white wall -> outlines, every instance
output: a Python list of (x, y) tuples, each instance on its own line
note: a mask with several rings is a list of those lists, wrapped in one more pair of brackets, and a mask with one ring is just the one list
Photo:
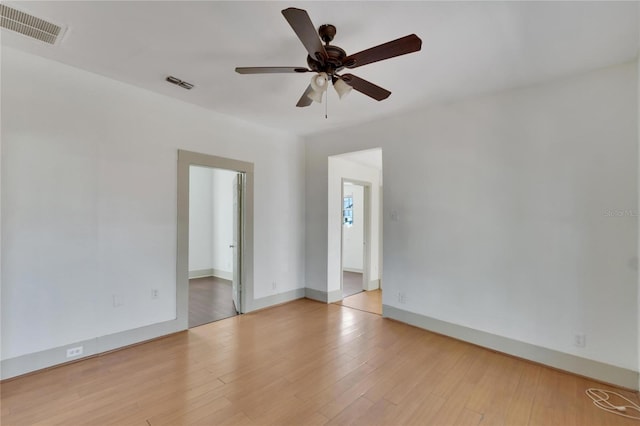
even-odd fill
[(222, 278), (231, 279), (233, 274), (233, 250), (229, 247), (233, 242), (233, 195), (234, 183), (236, 179), (236, 172), (227, 170), (217, 169), (212, 169), (213, 189), (212, 206), (213, 204), (212, 245), (213, 254), (212, 263), (212, 267), (215, 273)]
[[(327, 292), (331, 296), (340, 290), (342, 272), (340, 268), (341, 250), (342, 202), (342, 185), (343, 179), (371, 183), (371, 207), (370, 212), (371, 234), (369, 271), (365, 271), (369, 281), (367, 289), (373, 289), (370, 285), (371, 281), (376, 281), (380, 279), (379, 256), (378, 250), (380, 242), (379, 231), (380, 173), (378, 169), (338, 157), (330, 157), (328, 161), (328, 172), (324, 187), (319, 194), (328, 194), (328, 201), (324, 210), (329, 215), (323, 217), (330, 231), (322, 236), (328, 245), (322, 256), (326, 270), (323, 281), (307, 281), (307, 287)], [(321, 208), (314, 204), (314, 209)], [(330, 258), (327, 264), (326, 258)], [(327, 160), (325, 156), (325, 165)]]
[(191, 277), (191, 271), (213, 270), (213, 220), (214, 216), (213, 207), (213, 170), (210, 168), (195, 166), (190, 166), (189, 181), (189, 271)]
[(233, 236), (233, 185), (236, 173), (232, 171), (196, 166), (191, 166), (189, 190), (190, 195), (189, 222), (189, 274), (205, 272), (229, 280), (232, 276), (232, 268), (233, 252), (229, 246), (232, 242)]
[[(304, 148), (295, 137), (240, 121), (49, 60), (2, 48), (2, 327), (2, 360), (172, 319), (176, 316), (176, 197), (177, 149), (183, 149), (255, 163), (254, 226), (254, 299), (304, 287)], [(113, 307), (112, 295), (123, 295), (124, 305)], [(159, 289), (160, 298), (151, 300), (151, 288)]]
[[(638, 271), (634, 265), (638, 254), (638, 217), (606, 215), (611, 210), (635, 209), (638, 205), (638, 119), (636, 63), (630, 63), (535, 86), (426, 109), (348, 129), (306, 138), (307, 192), (315, 195), (307, 198), (307, 284), (321, 291), (334, 286), (330, 272), (336, 260), (323, 254), (328, 250), (320, 244), (329, 235), (324, 207), (332, 196), (324, 184), (328, 175), (327, 155), (382, 146), (384, 169), (384, 305), (566, 353), (638, 371)], [(587, 347), (574, 347), (573, 336), (579, 332), (587, 333)], [(406, 304), (398, 303), (398, 292), (406, 293)]]
[(344, 197), (351, 196), (353, 201), (353, 226), (342, 226), (342, 236), (343, 240), (342, 251), (342, 264), (343, 270), (347, 270), (353, 272), (363, 272), (363, 258), (364, 252), (363, 248), (364, 230), (364, 211), (363, 207), (364, 199), (364, 190), (363, 186), (346, 183), (343, 186), (343, 191)]

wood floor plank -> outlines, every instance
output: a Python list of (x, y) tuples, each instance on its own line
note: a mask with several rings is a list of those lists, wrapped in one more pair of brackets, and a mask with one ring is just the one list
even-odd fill
[[(457, 426), (476, 426), (483, 422), (483, 416), (480, 414), (469, 409), (465, 408), (460, 413), (458, 417), (452, 425)], [(494, 424), (489, 422), (486, 424)]]
[(517, 387), (509, 404), (506, 408), (505, 420), (505, 424), (529, 424), (532, 409), (534, 402), (541, 367), (537, 365), (528, 363), (523, 363), (523, 369)]
[(0, 383), (0, 420), (3, 425), (118, 425), (320, 425), (324, 424), (401, 425), (631, 425), (638, 422), (610, 414), (596, 408), (583, 392), (589, 387), (611, 389), (637, 400), (637, 393), (621, 390), (570, 374), (554, 370), (347, 307), (300, 300), (288, 304), (216, 322), (150, 342)]
[[(417, 358), (416, 363), (409, 363), (396, 373), (396, 384), (387, 388), (383, 397), (391, 402), (395, 404), (400, 404), (410, 393), (415, 391), (417, 387), (424, 383), (425, 378), (436, 366), (432, 361), (437, 351), (432, 348), (423, 348), (421, 357)], [(368, 398), (376, 398), (370, 392)]]
[(406, 374), (410, 373), (415, 362), (426, 364), (428, 361), (419, 340), (413, 340), (410, 346), (406, 347), (402, 357), (398, 357), (390, 366), (385, 366), (376, 370), (374, 376), (372, 374), (369, 386), (364, 392), (364, 396), (374, 403), (383, 398), (389, 390), (401, 383)]
[(434, 394), (416, 394), (416, 398), (412, 398), (406, 402), (405, 407), (401, 412), (401, 415), (396, 417), (401, 424), (414, 425), (421, 425), (430, 424), (431, 420), (442, 408), (446, 401), (446, 399)]
[(240, 409), (248, 416), (253, 419), (258, 419), (266, 412), (283, 400), (290, 399), (294, 396), (293, 392), (290, 388), (290, 384), (285, 378), (281, 378), (270, 383), (255, 390), (251, 389), (245, 389), (234, 395), (233, 397), (229, 396), (234, 405)]
[(507, 411), (513, 399), (514, 394), (520, 382), (522, 374), (523, 364), (514, 358), (495, 353), (491, 358), (491, 361), (486, 360), (482, 362), (482, 366), (485, 370), (482, 376), (475, 386), (470, 396), (465, 405), (465, 408), (482, 415), (484, 423), (496, 425), (509, 425), (506, 421)]
[(575, 392), (576, 377), (572, 375), (549, 369), (541, 370), (539, 382), (536, 391), (535, 402), (530, 420), (530, 425), (561, 424), (569, 426), (577, 425), (577, 402), (573, 396)]
[(295, 395), (303, 400), (307, 400), (312, 397), (316, 393), (318, 389), (322, 390), (331, 387), (337, 381), (362, 368), (364, 364), (356, 360), (351, 359), (338, 362), (333, 362), (325, 366), (312, 374), (305, 377), (291, 384), (292, 388), (296, 391)]
[(169, 426), (179, 424), (203, 424), (203, 419), (214, 416), (218, 417), (221, 410), (231, 406), (232, 404), (226, 397), (219, 397), (209, 401), (208, 401), (196, 407), (190, 407), (186, 409), (179, 410), (163, 416), (155, 416), (147, 422), (153, 426)]
[(296, 395), (297, 398), (304, 402), (304, 410), (312, 409), (319, 413), (320, 409), (345, 393), (354, 394), (358, 394), (357, 385), (365, 381), (374, 369), (366, 364), (362, 364), (343, 377), (328, 386), (323, 388), (315, 387), (308, 393), (302, 395), (307, 398), (303, 399)]
[(471, 411), (465, 408), (466, 403), (473, 390), (475, 385), (465, 381), (461, 381), (457, 387), (456, 392), (448, 397), (445, 402), (435, 414), (428, 419), (426, 424), (433, 424), (452, 425), (457, 423), (463, 419), (467, 419), (468, 413), (465, 414), (466, 411)]
[(379, 315), (382, 315), (382, 290), (369, 290), (371, 291), (361, 292), (346, 297), (341, 301), (336, 303), (344, 306)]
[(261, 423), (256, 423), (249, 418), (246, 414), (240, 411), (235, 413), (228, 417), (223, 415), (225, 413), (219, 413), (219, 415), (209, 419), (203, 419), (203, 425), (219, 424), (225, 426), (253, 426), (258, 425)]
[(341, 425), (356, 424), (359, 418), (363, 417), (372, 406), (373, 403), (364, 397), (360, 397), (350, 404), (343, 410), (332, 418), (329, 422), (325, 423), (329, 426), (334, 425)]
[(382, 399), (372, 405), (370, 409), (364, 414), (358, 418), (358, 423), (373, 426), (395, 424), (399, 424), (397, 416), (400, 414), (400, 410), (397, 405), (385, 399)]
[[(137, 401), (138, 408), (135, 412), (114, 416), (106, 424), (121, 425), (146, 423), (153, 418), (157, 418), (161, 419), (182, 411), (197, 407), (215, 399), (221, 397), (221, 392), (212, 392), (218, 389), (225, 384), (219, 381), (211, 381), (186, 390), (177, 387), (170, 392), (168, 392), (158, 395), (153, 394), (147, 395)], [(150, 413), (154, 413), (152, 417)]]

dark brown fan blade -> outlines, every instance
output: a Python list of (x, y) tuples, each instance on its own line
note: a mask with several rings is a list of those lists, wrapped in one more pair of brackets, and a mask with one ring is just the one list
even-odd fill
[(422, 40), (414, 34), (406, 36), (348, 56), (343, 60), (343, 64), (348, 68), (354, 68), (375, 62), (403, 55), (421, 50)]
[(302, 73), (309, 72), (308, 68), (300, 67), (238, 67), (234, 70), (240, 74), (257, 74), (280, 73)]
[(367, 81), (351, 74), (343, 74), (340, 78), (354, 89), (378, 101), (384, 100), (390, 96), (391, 92), (385, 89)]
[(316, 29), (310, 19), (306, 11), (302, 9), (292, 8), (288, 8), (281, 11), (283, 15), (290, 25), (312, 58), (324, 63), (327, 56), (326, 51), (320, 39)]
[(306, 107), (312, 104), (312, 99), (307, 96), (309, 94), (313, 91), (313, 89), (310, 84), (301, 97), (296, 105), (296, 107)]

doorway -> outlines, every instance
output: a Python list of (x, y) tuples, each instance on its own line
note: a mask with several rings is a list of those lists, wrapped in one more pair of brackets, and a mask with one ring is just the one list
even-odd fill
[(382, 315), (382, 160), (382, 150), (377, 148), (369, 150), (342, 154), (329, 157), (328, 201), (329, 205), (328, 228), (327, 278), (328, 298), (330, 302), (337, 302), (341, 305)]
[(239, 294), (240, 250), (236, 249), (238, 245), (242, 210), (239, 202), (242, 198), (243, 184), (243, 174), (230, 170), (194, 165), (190, 165), (189, 171), (189, 328), (237, 315), (241, 311)]
[[(185, 329), (226, 317), (239, 314), (252, 309), (253, 297), (253, 164), (232, 159), (180, 150), (178, 154), (177, 239), (177, 258), (176, 273), (177, 277), (176, 316), (181, 328)], [(199, 318), (193, 315), (194, 310), (201, 310)], [(209, 311), (207, 318), (203, 317), (204, 311)]]
[(366, 290), (365, 280), (366, 248), (365, 236), (368, 232), (368, 219), (369, 212), (368, 197), (364, 197), (368, 190), (368, 186), (351, 181), (343, 180), (342, 191), (343, 208), (342, 235), (342, 252), (341, 256), (342, 266), (342, 298), (348, 297)]

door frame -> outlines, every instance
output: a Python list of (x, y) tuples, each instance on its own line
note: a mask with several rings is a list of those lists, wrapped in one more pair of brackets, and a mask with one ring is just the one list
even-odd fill
[(242, 313), (242, 295), (243, 291), (242, 284), (242, 266), (243, 262), (242, 255), (242, 251), (244, 244), (243, 238), (244, 230), (243, 222), (244, 212), (244, 199), (246, 176), (244, 172), (236, 172), (233, 183), (233, 219), (232, 242), (231, 246), (233, 249), (232, 270), (233, 268), (232, 279), (232, 299), (237, 313)]
[(188, 275), (189, 243), (189, 175), (190, 165), (229, 170), (240, 173), (244, 173), (245, 177), (243, 204), (243, 213), (241, 217), (241, 225), (243, 229), (241, 249), (239, 255), (241, 260), (240, 285), (241, 303), (241, 313), (250, 311), (253, 304), (253, 283), (254, 279), (253, 262), (254, 257), (253, 248), (253, 240), (254, 236), (253, 223), (254, 164), (248, 162), (205, 154), (182, 150), (178, 150), (177, 191), (177, 253), (176, 276), (176, 319), (181, 329), (188, 329), (188, 321), (189, 279)]
[[(362, 286), (363, 292), (367, 290), (370, 279), (370, 268), (371, 256), (370, 241), (372, 240), (371, 231), (371, 191), (372, 183), (343, 177), (341, 179), (341, 200), (340, 205), (343, 206), (344, 194), (344, 184), (347, 183), (363, 187), (363, 275)], [(340, 216), (341, 214), (340, 239), (340, 290), (342, 296), (343, 288), (343, 281), (344, 273), (343, 269), (344, 243), (344, 226), (342, 217), (343, 213), (341, 207)]]

